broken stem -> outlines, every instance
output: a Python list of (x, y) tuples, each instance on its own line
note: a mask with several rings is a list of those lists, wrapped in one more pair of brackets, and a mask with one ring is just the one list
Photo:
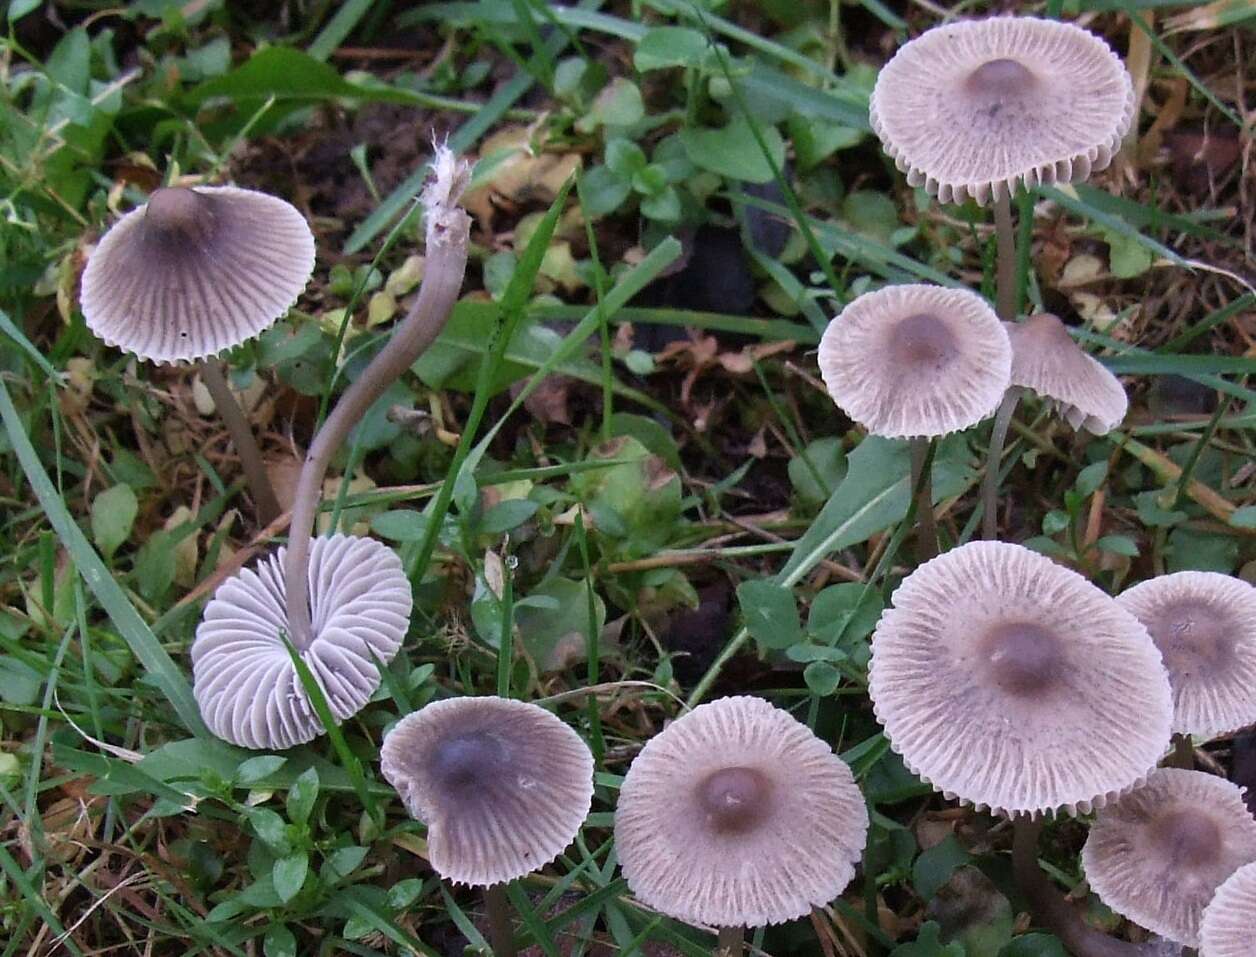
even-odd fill
[(924, 467), (929, 458), (930, 439), (921, 437), (910, 439), (910, 474), (911, 488), (916, 491), (917, 498), (916, 511), (918, 561), (922, 563), (936, 557), (938, 553), (938, 538), (932, 500), (931, 468)]
[(494, 957), (515, 957), (516, 953), (513, 937), (513, 930), (505, 883), (498, 883), (485, 888), (484, 895), (489, 926), (489, 935)]
[(250, 423), (231, 390), (217, 359), (211, 358), (197, 362), (196, 367), (232, 440), (254, 500), (259, 526), (266, 527), (279, 515), (281, 510), (267, 472)]
[(997, 192), (994, 204), (994, 216), (996, 228), (997, 257), (996, 274), (996, 312), (999, 318), (1005, 321), (1014, 321), (1017, 312), (1016, 277), (1017, 269), (1016, 242), (1010, 206), (1010, 193), (1004, 188)]

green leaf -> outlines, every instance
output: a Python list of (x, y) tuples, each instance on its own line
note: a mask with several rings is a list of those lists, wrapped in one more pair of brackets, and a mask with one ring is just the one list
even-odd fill
[(1106, 230), (1102, 236), (1109, 247), (1109, 263), (1111, 271), (1117, 278), (1125, 279), (1134, 278), (1141, 275), (1151, 268), (1153, 260), (1151, 252), (1137, 240)]
[(263, 952), (266, 957), (296, 957), (297, 949), (296, 939), (292, 932), (283, 924), (272, 924), (268, 929), (263, 940)]
[(858, 145), (866, 135), (864, 130), (823, 120), (812, 120), (797, 114), (790, 116), (787, 126), (790, 137), (794, 144), (799, 166), (804, 171), (813, 168), (835, 152)]
[(900, 945), (891, 952), (891, 957), (966, 957), (964, 947), (956, 941), (943, 945), (939, 938), (940, 929), (937, 923), (930, 921), (922, 926), (915, 941)]
[(272, 871), (272, 876), (275, 890), (282, 902), (286, 903), (298, 894), (305, 881), (308, 871), (308, 854), (302, 850), (275, 860)]
[(1233, 574), (1239, 558), (1239, 540), (1232, 535), (1218, 534), (1179, 526), (1171, 532), (1168, 541), (1168, 553), (1166, 559), (1166, 571), (1173, 572), (1190, 570), (1211, 571), (1227, 574)]
[(1098, 461), (1081, 470), (1074, 484), (1074, 488), (1083, 496), (1087, 497), (1095, 493), (1102, 485), (1106, 479), (1108, 472), (1108, 465), (1106, 461)]
[(681, 66), (691, 66), (701, 58), (707, 46), (706, 38), (696, 30), (674, 26), (653, 27), (639, 40), (634, 56), (634, 66), (640, 72)]
[(331, 873), (332, 879), (339, 880), (348, 876), (361, 865), (370, 849), (366, 847), (354, 845), (337, 849), (328, 856), (327, 865)]
[[(521, 641), (542, 672), (557, 671), (586, 660), (589, 634), (601, 635), (606, 619), (605, 603), (595, 594), (591, 620), (585, 582), (557, 576), (546, 581), (531, 591), (527, 597), (529, 601), (516, 603), (515, 618)], [(552, 599), (552, 602), (533, 603), (530, 599)], [(598, 651), (610, 651), (607, 647)]]
[(818, 593), (812, 601), (809, 613), (807, 631), (819, 641), (830, 645), (836, 643), (840, 635), (847, 640), (864, 638), (871, 633), (883, 611), (883, 603), (879, 591), (857, 582), (848, 582), (829, 586)]
[(409, 878), (400, 881), (388, 888), (386, 898), (389, 907), (396, 911), (404, 910), (412, 906), (422, 893), (423, 889), (423, 881), (418, 878)]
[(299, 776), (289, 790), (286, 802), (286, 808), (289, 820), (295, 823), (305, 824), (308, 820), (318, 796), (319, 788), (319, 777), (315, 768), (310, 767)]
[(846, 474), (846, 455), (841, 439), (829, 436), (813, 441), (798, 455), (790, 459), (787, 469), (791, 483), (802, 499), (809, 503), (823, 503), (831, 496)]
[(676, 222), (681, 218), (682, 207), (679, 195), (673, 187), (667, 186), (657, 193), (644, 198), (639, 205), (642, 215), (649, 219), (662, 222)]
[(576, 123), (576, 128), (582, 132), (591, 132), (599, 126), (624, 127), (638, 123), (645, 115), (644, 105), (639, 88), (632, 81), (622, 77), (616, 77), (596, 97), (589, 112)]
[(371, 526), (374, 532), (384, 538), (401, 543), (422, 541), (428, 522), (421, 512), (413, 510), (391, 510), (371, 517)]
[[(772, 167), (758, 145), (748, 121), (740, 116), (720, 129), (686, 128), (679, 135), (690, 160), (699, 167), (735, 180), (756, 183), (767, 183), (773, 180)], [(774, 126), (761, 126), (760, 131), (773, 161), (778, 169), (783, 168), (785, 155), (784, 142)]]
[(841, 674), (836, 667), (825, 661), (813, 661), (807, 665), (804, 671), (804, 680), (811, 693), (818, 696), (826, 696), (832, 694), (836, 689), (840, 681)]
[(792, 590), (767, 580), (749, 580), (741, 583), (737, 589), (738, 601), (748, 630), (763, 649), (783, 649), (802, 641), (802, 632), (799, 613)]
[(580, 196), (584, 212), (591, 218), (603, 216), (616, 210), (625, 202), (632, 190), (630, 177), (621, 176), (606, 165), (593, 166), (588, 172), (582, 174)]
[(1234, 527), (1247, 529), (1256, 528), (1256, 506), (1244, 506), (1235, 510), (1230, 516), (1228, 520), (1230, 525)]
[(947, 835), (943, 840), (921, 853), (913, 865), (912, 872), (913, 885), (922, 898), (929, 901), (948, 882), (956, 869), (969, 863), (972, 858), (968, 851), (964, 849), (953, 835)]
[(842, 205), (842, 214), (844, 219), (855, 232), (882, 244), (890, 245), (894, 232), (901, 226), (897, 207), (889, 197), (883, 193), (870, 190), (856, 190), (846, 196)]
[(1069, 957), (1062, 943), (1053, 935), (1042, 933), (1028, 933), (1015, 938), (1003, 947), (999, 953), (999, 957)]
[(287, 835), (287, 827), (282, 817), (276, 812), (268, 808), (251, 808), (248, 812), (248, 820), (259, 839), (277, 854), (286, 854), (290, 849), (290, 845)]
[(235, 775), (235, 782), (242, 786), (248, 786), (268, 777), (277, 772), (287, 762), (287, 758), (277, 755), (263, 755), (244, 761), (238, 768)]
[(1107, 535), (1099, 538), (1095, 544), (1100, 550), (1127, 557), (1137, 557), (1140, 553), (1137, 543), (1126, 535)]
[(478, 530), (481, 534), (498, 535), (518, 527), (534, 516), (540, 506), (537, 502), (527, 499), (516, 498), (500, 501), (486, 512), (480, 522)]
[(91, 504), (91, 524), (94, 542), (109, 559), (130, 535), (138, 509), (138, 502), (134, 492), (127, 484), (119, 484), (98, 494)]

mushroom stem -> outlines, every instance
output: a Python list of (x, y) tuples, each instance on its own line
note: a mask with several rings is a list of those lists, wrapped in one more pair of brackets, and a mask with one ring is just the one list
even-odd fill
[(933, 558), (938, 554), (938, 540), (932, 498), (932, 468), (930, 462), (928, 467), (930, 440), (922, 436), (910, 439), (910, 472), (911, 487), (917, 496), (916, 509), (918, 561), (923, 562)]
[(1057, 936), (1075, 957), (1149, 957), (1150, 952), (1146, 947), (1113, 938), (1086, 925), (1080, 914), (1049, 882), (1039, 866), (1037, 853), (1038, 839), (1044, 822), (1019, 814), (1013, 820), (1013, 869), (1016, 883), (1028, 902), (1034, 919)]
[(470, 218), (456, 203), (470, 178), (470, 168), (444, 147), (439, 147), (432, 164), (437, 178), (422, 194), (426, 217), (426, 259), (423, 282), (417, 299), (388, 342), (343, 395), (318, 432), (307, 452), (294, 497), (285, 570), (286, 605), (290, 640), (299, 651), (308, 647), (312, 639), (311, 616), (308, 598), (308, 570), (312, 532), (324, 477), (332, 458), (348, 434), (385, 390), (414, 363), (443, 330), (461, 289), (468, 255)]
[(248, 419), (236, 400), (216, 359), (200, 360), (196, 365), (197, 371), (208, 390), (235, 447), (254, 499), (259, 525), (267, 526), (282, 513)]
[(505, 883), (498, 883), (485, 888), (484, 897), (489, 925), (489, 935), (494, 957), (515, 957), (516, 953), (513, 936), (513, 930)]
[(1165, 766), (1189, 770), (1194, 770), (1196, 763), (1194, 742), (1189, 734), (1174, 734), (1173, 739), (1173, 751), (1165, 762)]
[(996, 414), (987, 455), (987, 464), (982, 486), (983, 500), (983, 538), (987, 540), (997, 540), (998, 528), (998, 487), (1001, 458), (1012, 419), (1020, 397), (1021, 390), (1014, 386), (1008, 389)]
[(722, 927), (718, 929), (716, 954), (725, 957), (737, 957), (743, 952), (743, 942), (744, 930), (740, 925), (735, 927)]
[(1014, 321), (1017, 312), (1016, 279), (1016, 242), (1010, 206), (1010, 192), (1001, 188), (997, 193), (994, 204), (994, 216), (996, 228), (997, 254), (996, 283), (996, 314), (1004, 321)]

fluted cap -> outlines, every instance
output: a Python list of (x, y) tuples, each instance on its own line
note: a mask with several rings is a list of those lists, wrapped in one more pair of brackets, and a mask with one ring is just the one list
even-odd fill
[(616, 848), (630, 889), (643, 903), (679, 920), (712, 926), (757, 926), (789, 921), (831, 901), (848, 885), (865, 845), (869, 821), (866, 806), (848, 767), (809, 729), (786, 712), (757, 697), (735, 696), (704, 704), (676, 720), (646, 744), (627, 772), (620, 793), (615, 819)]
[(984, 206), (993, 196), (1014, 191), (1019, 182), (1029, 186), (1079, 181), (1108, 165), (1133, 121), (1135, 104), (1132, 80), (1121, 61), (1104, 40), (1070, 23), (1025, 17), (996, 17), (939, 25), (904, 45), (880, 72), (870, 100), (870, 122), (886, 150), (913, 186), (923, 186), (943, 202), (962, 202), (970, 196)]
[(1084, 429), (1096, 435), (1104, 435), (1121, 423), (1128, 409), (1128, 398), (1119, 380), (1099, 362), (1085, 352), (1075, 343), (1058, 317), (1041, 312), (1020, 323), (1004, 323), (1012, 349), (1011, 384), (1029, 389), (1057, 406), (1061, 414), (1074, 429)]
[(951, 797), (1003, 814), (1087, 811), (1139, 783), (1154, 767), (1169, 743), (1172, 708), (1168, 678), (1147, 632), (1136, 619), (1080, 575), (1021, 545), (987, 541), (964, 544), (918, 567), (892, 595), (893, 604), (875, 627), (868, 690), (891, 744), (914, 773)]
[(1152, 578), (1127, 589), (1116, 600), (1145, 625), (1163, 658), (1174, 694), (1174, 732), (1213, 738), (1256, 724), (1256, 589), (1241, 579), (1213, 572), (1187, 571)]
[[(285, 547), (220, 584), (206, 608), (191, 649), (195, 696), (208, 729), (231, 744), (253, 749), (284, 749), (309, 741), (323, 733), (323, 725), (310, 703), (281, 636), (287, 629), (283, 567)], [(411, 588), (395, 552), (375, 540), (339, 534), (313, 541), (309, 565), (309, 587), (313, 640), (300, 654), (318, 683), (337, 723), (361, 711), (381, 682), (379, 666), (392, 660), (401, 646), (408, 627), (412, 604)]]
[(146, 204), (125, 215), (105, 234), (90, 257), (82, 281), (81, 304), (87, 327), (104, 342), (152, 362), (169, 363), (201, 359), (234, 347), (258, 335), (286, 313), (304, 288), (314, 267), (314, 238), (302, 214), (288, 202), (264, 193), (230, 186), (157, 189)]
[[(1109, 907), (1138, 924), (1189, 947), (1199, 947), (1201, 919), (1218, 888), (1239, 868), (1256, 860), (1256, 822), (1244, 803), (1242, 789), (1222, 778), (1203, 772), (1164, 768), (1150, 776), (1145, 785), (1125, 795), (1101, 812), (1092, 826), (1081, 857), (1090, 886)], [(1250, 949), (1253, 925), (1248, 924), (1248, 945)]]
[(972, 426), (994, 412), (1010, 383), (1011, 347), (999, 318), (981, 297), (967, 290), (919, 284), (892, 285), (857, 297), (826, 327), (819, 348), (819, 366), (828, 392), (848, 416), (874, 434), (890, 438), (940, 436)]
[(593, 757), (581, 737), (554, 714), (535, 704), (492, 696), (449, 699), (435, 702), (403, 718), (385, 737), (381, 753), (381, 769), (386, 779), (396, 788), (410, 814), (427, 825), (429, 861), (439, 875), (454, 882), (482, 887), (510, 881), (543, 867), (573, 841), (590, 809), (593, 792)]
[(1200, 934), (1201, 946), (1200, 957), (1251, 957), (1253, 945), (1253, 932), (1256, 927), (1256, 862), (1240, 868), (1221, 885), (1204, 912)]

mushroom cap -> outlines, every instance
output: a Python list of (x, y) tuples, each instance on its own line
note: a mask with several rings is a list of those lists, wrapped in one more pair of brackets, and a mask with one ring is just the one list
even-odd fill
[(996, 315), (979, 295), (963, 289), (917, 284), (891, 285), (855, 298), (826, 328), (819, 347), (819, 365), (828, 392), (848, 416), (874, 434), (891, 438), (939, 436), (972, 426), (993, 413), (1010, 384), (1011, 346)]
[(1256, 723), (1256, 589), (1241, 579), (1213, 572), (1187, 571), (1155, 577), (1125, 590), (1116, 601), (1143, 623), (1161, 654), (1174, 692), (1174, 732), (1211, 738), (1234, 732)]
[[(257, 749), (284, 749), (312, 740), (325, 731), (310, 703), (280, 634), (287, 629), (284, 578), (285, 547), (221, 583), (206, 608), (191, 649), (195, 696), (206, 724), (214, 734), (238, 746)], [(309, 589), (314, 638), (300, 654), (317, 681), (337, 723), (361, 711), (381, 682), (379, 664), (386, 664), (397, 654), (407, 630), (412, 606), (411, 588), (398, 557), (390, 548), (374, 540), (339, 534), (313, 540), (309, 566)]]
[(1002, 814), (1087, 811), (1135, 785), (1153, 768), (1169, 743), (1172, 710), (1169, 684), (1160, 657), (1142, 625), (1111, 598), (1080, 575), (1020, 545), (983, 540), (962, 545), (920, 566), (900, 584), (874, 632), (868, 691), (891, 744), (914, 773), (951, 797)]
[[(1143, 927), (1190, 947), (1199, 947), (1202, 915), (1220, 885), (1239, 868), (1256, 860), (1256, 822), (1243, 801), (1243, 789), (1225, 779), (1202, 772), (1168, 768), (1155, 771), (1141, 787), (1123, 796), (1096, 816), (1081, 856), (1090, 886), (1109, 907)], [(1249, 948), (1253, 925), (1248, 925)]]
[(1012, 349), (1011, 384), (1029, 389), (1056, 405), (1065, 419), (1075, 429), (1083, 428), (1096, 435), (1104, 435), (1121, 423), (1128, 409), (1128, 398), (1119, 380), (1099, 362), (1080, 348), (1068, 334), (1066, 327), (1056, 316), (1040, 312), (1021, 323), (1004, 323)]
[(1256, 862), (1239, 868), (1220, 886), (1204, 912), (1200, 931), (1201, 957), (1250, 957), (1252, 950), (1252, 936), (1256, 923)]
[(869, 819), (865, 803), (848, 766), (805, 726), (784, 711), (757, 697), (735, 696), (704, 704), (679, 718), (645, 745), (624, 777), (615, 816), (615, 843), (628, 885), (641, 902), (677, 919), (712, 926), (758, 926), (789, 921), (831, 901), (848, 885), (865, 845)]
[(106, 233), (90, 256), (82, 279), (81, 306), (87, 326), (106, 343), (158, 364), (198, 360), (239, 345), (264, 331), (292, 306), (307, 283), (314, 266), (314, 238), (302, 214), (279, 197), (231, 186), (157, 189), (146, 204), (125, 215)]
[(883, 146), (913, 187), (922, 185), (943, 202), (962, 202), (969, 196), (984, 206), (993, 196), (1013, 192), (1019, 182), (1027, 186), (1078, 181), (1107, 166), (1134, 120), (1135, 100), (1132, 80), (1121, 61), (1104, 40), (1070, 23), (1025, 17), (996, 17), (938, 25), (901, 47), (879, 74), (870, 100), (870, 121)]
[(588, 814), (592, 802), (594, 762), (590, 750), (577, 733), (556, 716), (538, 705), (494, 696), (449, 699), (432, 703), (402, 719), (386, 734), (381, 751), (381, 769), (386, 779), (396, 788), (410, 814), (427, 825), (429, 861), (438, 874), (454, 882), (482, 887), (513, 880), (539, 869), (559, 855), (575, 837)]

